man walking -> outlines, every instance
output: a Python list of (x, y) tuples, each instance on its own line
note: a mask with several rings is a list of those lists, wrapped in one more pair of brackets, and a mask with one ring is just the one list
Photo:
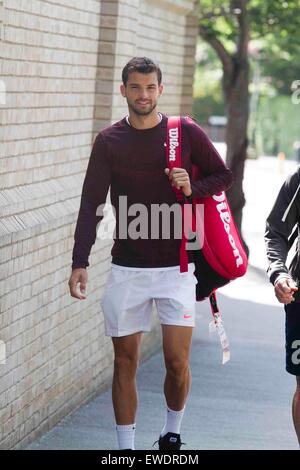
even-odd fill
[[(111, 336), (115, 355), (112, 394), (119, 449), (134, 449), (135, 422), (137, 407), (136, 373), (138, 368), (140, 343), (143, 332), (150, 331), (153, 299), (156, 305), (162, 327), (163, 349), (166, 371), (164, 390), (167, 408), (165, 424), (159, 436), (159, 449), (181, 449), (180, 428), (191, 383), (189, 361), (192, 333), (195, 322), (195, 283), (193, 253), (188, 251), (188, 271), (180, 273), (180, 239), (174, 235), (172, 223), (167, 237), (161, 226), (153, 216), (155, 206), (164, 204), (164, 209), (178, 205), (172, 185), (181, 190), (188, 202), (194, 197), (204, 197), (228, 189), (232, 183), (232, 173), (226, 166), (203, 130), (195, 123), (182, 118), (182, 168), (173, 168), (170, 173), (166, 163), (166, 148), (167, 116), (157, 110), (158, 101), (163, 91), (161, 70), (156, 63), (145, 57), (135, 57), (128, 62), (122, 72), (122, 83), (120, 90), (128, 105), (128, 116), (99, 132), (95, 140), (90, 157), (83, 186), (80, 206), (74, 239), (72, 272), (69, 282), (70, 292), (73, 297), (83, 300), (87, 279), (88, 256), (96, 238), (96, 229), (103, 217), (103, 213), (96, 212), (98, 206), (104, 204), (109, 188), (116, 219), (111, 269), (101, 301), (105, 322), (105, 334)], [(191, 182), (191, 161), (199, 166), (203, 179)], [(137, 205), (141, 213), (137, 223), (133, 216), (137, 211)], [(166, 216), (162, 210), (162, 224)], [(79, 283), (81, 292), (76, 292)]]
[[(291, 374), (296, 376), (296, 390), (293, 398), (292, 409), (293, 421), (300, 446), (300, 292), (298, 288), (300, 276), (300, 259), (299, 251), (300, 229), (300, 166), (296, 171), (288, 177), (280, 190), (274, 205), (268, 217), (266, 226), (265, 239), (267, 255), (269, 262), (268, 272), (271, 283), (274, 285), (275, 295), (280, 303), (284, 304), (285, 314), (286, 354), (286, 370)], [(298, 236), (296, 251), (288, 270), (286, 265), (287, 255), (293, 243)]]

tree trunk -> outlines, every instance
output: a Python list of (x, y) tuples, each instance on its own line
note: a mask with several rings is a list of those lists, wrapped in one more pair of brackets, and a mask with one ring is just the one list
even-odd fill
[(248, 57), (238, 60), (234, 56), (230, 73), (224, 71), (223, 80), (223, 90), (225, 98), (227, 121), (226, 137), (227, 149), (226, 162), (228, 166), (232, 171), (234, 176), (234, 185), (226, 192), (231, 210), (247, 252), (249, 254), (249, 250), (244, 240), (242, 234), (242, 211), (245, 204), (245, 198), (243, 190), (243, 178), (245, 162), (247, 155), (247, 147), (248, 143), (247, 136), (247, 130), (249, 114), (249, 94), (248, 90), (249, 76), (249, 66), (247, 58)]
[[(243, 178), (245, 162), (247, 154), (247, 131), (249, 112), (249, 94), (248, 90), (249, 78), (248, 47), (250, 35), (250, 30), (249, 19), (247, 10), (248, 0), (232, 0), (230, 3), (230, 13), (238, 24), (238, 32), (236, 44), (236, 51), (233, 55), (227, 50), (215, 32), (212, 34), (213, 28), (202, 27), (201, 20), (199, 26), (199, 33), (216, 51), (222, 63), (223, 69), (223, 75), (222, 84), (225, 101), (227, 121), (226, 136), (227, 149), (226, 162), (229, 168), (232, 170), (234, 178), (234, 184), (227, 192), (229, 204), (234, 218), (247, 252), (249, 255), (249, 249), (243, 239), (241, 228), (242, 226), (242, 211), (245, 204), (245, 198), (243, 190)], [(215, 13), (213, 5), (211, 11), (206, 14), (202, 19), (212, 19), (220, 16), (220, 11)], [(225, 9), (221, 14), (223, 16), (228, 16), (229, 12)]]

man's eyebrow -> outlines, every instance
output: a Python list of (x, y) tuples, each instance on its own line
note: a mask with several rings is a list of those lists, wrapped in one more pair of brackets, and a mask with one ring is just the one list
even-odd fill
[[(129, 86), (140, 86), (140, 84), (136, 83), (130, 83)], [(154, 83), (150, 84), (146, 86), (156, 86), (156, 84)]]

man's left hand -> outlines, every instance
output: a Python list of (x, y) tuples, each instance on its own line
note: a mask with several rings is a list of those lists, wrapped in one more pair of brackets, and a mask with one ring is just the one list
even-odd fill
[(169, 179), (172, 185), (179, 189), (181, 188), (185, 196), (189, 197), (192, 193), (192, 192), (189, 175), (187, 171), (186, 170), (182, 168), (178, 168), (174, 167), (170, 172), (170, 168), (165, 168), (165, 172)]

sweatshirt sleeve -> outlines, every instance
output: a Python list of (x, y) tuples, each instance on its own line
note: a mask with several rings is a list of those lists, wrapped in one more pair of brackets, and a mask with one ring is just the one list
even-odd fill
[[(297, 190), (299, 183), (299, 177), (297, 172), (296, 172), (289, 177), (288, 177), (284, 184), (282, 185), (272, 209), (267, 219), (266, 224), (265, 237), (264, 235), (266, 249), (269, 265), (267, 272), (271, 283), (274, 284), (279, 275), (289, 273), (286, 263), (288, 252), (290, 248), (289, 238), (292, 234), (293, 230), (299, 219), (299, 213), (298, 206), (295, 201), (291, 202)], [(282, 219), (284, 216), (286, 212), (286, 216), (284, 222)]]
[(230, 169), (228, 168), (205, 132), (197, 123), (189, 119), (185, 124), (186, 131), (188, 134), (191, 147), (191, 161), (199, 168), (201, 175), (201, 179), (191, 182), (192, 193), (191, 197), (206, 197), (222, 191), (225, 191), (231, 187), (233, 182), (233, 175)]
[(95, 243), (96, 236), (97, 224), (103, 219), (103, 215), (96, 215), (97, 207), (105, 203), (111, 180), (111, 169), (109, 157), (103, 136), (99, 133), (94, 142), (90, 156), (83, 184), (79, 211), (74, 236), (74, 244), (72, 256), (72, 269), (79, 268), (84, 268), (90, 265), (88, 261), (92, 245)]

